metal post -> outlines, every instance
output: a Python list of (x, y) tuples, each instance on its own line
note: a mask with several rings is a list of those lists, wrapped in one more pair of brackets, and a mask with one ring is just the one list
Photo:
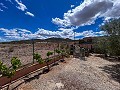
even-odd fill
[(33, 49), (33, 64), (34, 62), (34, 39), (32, 39)]
[(55, 38), (53, 36), (54, 39), (53, 39), (54, 51), (54, 64), (55, 66)]
[(76, 57), (74, 56), (75, 52), (75, 29), (74, 31), (74, 41), (73, 52), (73, 57)]

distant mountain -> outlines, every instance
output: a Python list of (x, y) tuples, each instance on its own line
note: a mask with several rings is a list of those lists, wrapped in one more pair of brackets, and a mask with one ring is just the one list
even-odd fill
[(21, 44), (25, 43), (26, 44), (33, 43), (33, 41), (36, 42), (63, 42), (68, 41), (66, 42), (70, 42), (74, 41), (68, 38), (64, 39), (65, 38), (49, 38), (47, 39), (39, 39), (25, 40), (16, 41), (4, 42), (0, 42), (0, 44)]

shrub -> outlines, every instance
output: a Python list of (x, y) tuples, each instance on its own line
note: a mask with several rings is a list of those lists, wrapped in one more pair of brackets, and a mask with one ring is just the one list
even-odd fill
[(11, 59), (11, 63), (14, 70), (18, 69), (21, 65), (20, 59), (16, 58), (18, 57), (14, 57)]
[(37, 52), (35, 55), (34, 53), (34, 60), (35, 58), (37, 62), (40, 63), (44, 63), (43, 59), (41, 58), (41, 54), (40, 56)]

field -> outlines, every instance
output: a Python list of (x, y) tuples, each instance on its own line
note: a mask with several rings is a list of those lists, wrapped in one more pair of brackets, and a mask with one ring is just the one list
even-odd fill
[[(0, 44), (0, 60), (8, 66), (10, 66), (10, 61), (12, 57), (18, 57), (21, 61), (23, 66), (24, 65), (34, 62), (33, 61), (33, 44), (28, 44), (22, 43), (24, 44)], [(54, 51), (54, 48), (55, 50), (58, 46), (58, 44), (56, 43), (54, 44), (50, 42), (46, 43), (48, 42), (38, 42), (34, 44), (34, 53), (38, 53), (42, 55), (41, 56), (42, 58), (46, 58), (46, 53), (49, 51)]]
[[(120, 90), (120, 62), (115, 60), (111, 61), (103, 58), (104, 57), (99, 57), (102, 55), (96, 54), (90, 54), (90, 56), (89, 57), (81, 58), (73, 58), (72, 56), (69, 58), (65, 58), (65, 61), (63, 62), (58, 62), (58, 64), (50, 67), (50, 71), (47, 73), (43, 73), (42, 69), (36, 72), (31, 74), (26, 77), (21, 79), (10, 85), (10, 90)], [(12, 57), (18, 57), (21, 61), (23, 66), (33, 62), (33, 44), (25, 44), (21, 43), (23, 44), (0, 44), (0, 60), (7, 65), (10, 66), (10, 61)], [(41, 54), (42, 58), (46, 58), (46, 53), (49, 51), (55, 51), (53, 50), (59, 48), (61, 43), (41, 42), (37, 42), (35, 43), (34, 44), (34, 53), (38, 53)], [(2, 90), (6, 90), (4, 87)]]

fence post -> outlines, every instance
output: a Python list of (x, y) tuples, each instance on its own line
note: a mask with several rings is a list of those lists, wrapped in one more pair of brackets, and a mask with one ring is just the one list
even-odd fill
[(33, 64), (34, 62), (34, 39), (32, 39), (33, 49)]

